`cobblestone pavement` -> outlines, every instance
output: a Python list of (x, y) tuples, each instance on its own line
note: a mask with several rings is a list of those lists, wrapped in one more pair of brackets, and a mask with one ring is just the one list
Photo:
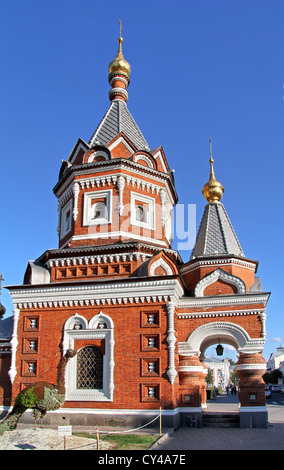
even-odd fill
[[(267, 404), (269, 427), (265, 429), (221, 428), (181, 428), (165, 437), (155, 446), (155, 450), (176, 450), (180, 451), (185, 450), (284, 450), (284, 406), (279, 405)], [(208, 411), (234, 410), (238, 410), (238, 405), (233, 399), (224, 397), (214, 403), (208, 404)]]

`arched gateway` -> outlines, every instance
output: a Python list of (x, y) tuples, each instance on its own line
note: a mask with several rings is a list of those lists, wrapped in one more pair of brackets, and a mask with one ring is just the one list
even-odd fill
[(204, 378), (207, 372), (203, 362), (206, 349), (210, 346), (219, 342), (227, 343), (235, 348), (238, 354), (236, 370), (239, 380), (240, 426), (267, 427), (267, 414), (265, 398), (265, 385), (262, 377), (266, 369), (265, 362), (261, 355), (265, 340), (265, 323), (266, 317), (265, 308), (269, 294), (263, 293), (260, 282), (255, 276), (257, 262), (246, 258), (235, 233), (224, 207), (220, 202), (224, 189), (216, 180), (213, 167), (213, 159), (211, 150), (210, 165), (210, 179), (203, 189), (203, 193), (208, 202), (206, 206), (190, 261), (180, 269), (189, 292), (194, 295), (180, 299), (178, 310), (179, 327), (179, 341), (178, 345), (179, 359), (180, 398), (182, 407), (187, 408), (186, 413), (195, 414), (195, 418), (200, 424), (202, 411), (206, 406), (206, 399)]
[[(122, 38), (120, 34), (117, 57), (109, 64), (110, 106), (88, 143), (79, 139), (66, 161), (62, 163), (54, 193), (58, 200), (58, 248), (47, 250), (34, 262), (29, 262), (23, 284), (9, 287), (14, 306), (14, 315), (9, 376), (12, 386), (7, 387), (7, 368), (1, 368), (0, 383), (2, 405), (15, 398), (23, 388), (41, 380), (56, 383), (57, 366), (62, 355), (71, 346), (78, 354), (70, 360), (66, 373), (66, 400), (61, 411), (72, 423), (101, 424), (115, 423), (138, 426), (158, 416), (161, 406), (164, 426), (176, 426), (185, 423), (185, 415), (191, 415), (200, 426), (203, 409), (206, 405), (204, 353), (207, 347), (221, 340), (235, 347), (239, 356), (237, 370), (240, 380), (240, 402), (241, 426), (267, 426), (263, 374), (266, 366), (261, 355), (265, 339), (265, 310), (269, 294), (263, 292), (256, 274), (258, 263), (245, 256), (221, 200), (224, 189), (214, 176), (212, 150), (210, 160), (210, 178), (202, 190), (207, 202), (190, 259), (183, 263), (178, 251), (172, 249), (172, 213), (177, 201), (175, 182), (162, 147), (149, 146), (127, 107), (131, 67), (122, 55)], [(52, 422), (52, 414), (47, 418)]]

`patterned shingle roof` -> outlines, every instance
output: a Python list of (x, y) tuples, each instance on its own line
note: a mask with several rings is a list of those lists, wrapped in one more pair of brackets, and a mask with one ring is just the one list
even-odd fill
[(14, 318), (15, 317), (11, 316), (5, 319), (1, 319), (0, 322), (0, 340), (11, 340), (13, 331), (13, 322)]
[(150, 150), (149, 146), (142, 133), (128, 109), (126, 102), (119, 100), (115, 100), (111, 102), (108, 110), (102, 120), (89, 142), (91, 146), (96, 142), (102, 145), (106, 145), (122, 131), (134, 144), (137, 148), (137, 150)]
[(195, 245), (191, 255), (191, 259), (202, 256), (207, 256), (219, 254), (232, 254), (238, 256), (245, 256), (223, 204), (219, 202), (211, 203), (206, 205), (198, 232)]

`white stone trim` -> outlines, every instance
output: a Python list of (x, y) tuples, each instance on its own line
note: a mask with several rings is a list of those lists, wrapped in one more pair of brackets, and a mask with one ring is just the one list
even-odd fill
[(101, 238), (117, 239), (119, 236), (124, 237), (127, 239), (140, 240), (146, 243), (149, 243), (165, 247), (169, 246), (167, 244), (167, 243), (162, 240), (158, 240), (153, 237), (154, 238), (139, 235), (131, 232), (117, 231), (107, 231), (103, 233), (102, 232), (95, 234), (90, 233), (83, 235), (79, 235), (71, 237), (70, 238), (70, 239), (65, 242), (64, 246), (65, 246), (70, 242), (74, 240), (96, 239)]
[(234, 285), (237, 289), (237, 294), (242, 294), (246, 292), (246, 288), (244, 283), (241, 279), (226, 272), (219, 268), (211, 273), (200, 280), (196, 286), (194, 292), (194, 296), (199, 297), (204, 296), (204, 292), (205, 288), (219, 280), (219, 279), (229, 284)]
[[(89, 147), (87, 143), (83, 141), (79, 143), (78, 147), (71, 160), (71, 164), (73, 164), (77, 157), (77, 156), (81, 150), (83, 150), (85, 154), (89, 149)], [(74, 150), (77, 145), (78, 144), (76, 144), (73, 149), (70, 155), (69, 156), (67, 161), (69, 161), (69, 159)]]
[[(72, 210), (73, 202), (71, 198), (68, 203), (62, 208), (61, 213), (61, 224), (60, 237), (61, 239), (65, 237), (72, 229)], [(67, 214), (70, 210), (70, 216), (69, 227), (68, 227), (66, 219)]]
[(238, 363), (235, 367), (236, 372), (237, 371), (246, 370), (261, 370), (266, 371), (267, 368), (265, 363), (256, 363), (258, 364), (252, 363), (254, 364), (242, 364), (238, 365)]
[(172, 275), (173, 273), (172, 269), (166, 261), (162, 258), (161, 258), (157, 260), (150, 266), (150, 276), (154, 276), (155, 274), (154, 275), (155, 270), (159, 267), (161, 267), (166, 271), (167, 275)]
[(179, 366), (178, 371), (181, 372), (202, 372), (202, 373), (206, 372), (205, 368), (202, 366)]
[(106, 161), (110, 159), (109, 155), (106, 151), (102, 150), (95, 150), (91, 155), (90, 154), (86, 163), (91, 163), (93, 162), (95, 158), (99, 157), (103, 157)]
[(95, 263), (99, 264), (103, 263), (103, 264), (107, 263), (131, 261), (134, 259), (138, 261), (144, 262), (148, 258), (153, 257), (150, 254), (141, 252), (134, 252), (130, 253), (121, 253), (100, 255), (88, 256), (77, 256), (65, 258), (57, 258), (49, 259), (47, 263), (46, 263), (48, 267), (61, 266), (69, 266), (84, 265), (92, 265)]
[(137, 163), (138, 163), (138, 160), (140, 160), (144, 161), (147, 165), (149, 167), (153, 169), (154, 168), (153, 163), (149, 157), (143, 154), (137, 154), (136, 156), (135, 154), (133, 161)]
[[(119, 136), (121, 137), (115, 139), (112, 144), (108, 146), (108, 148), (110, 151), (111, 152), (118, 144), (123, 143), (123, 144), (127, 149), (130, 153), (131, 154), (133, 154), (133, 149), (126, 140), (123, 136)], [(99, 130), (98, 128), (97, 133)]]
[(183, 289), (178, 279), (165, 279), (163, 280), (156, 280), (126, 283), (122, 282), (115, 284), (101, 284), (85, 285), (61, 286), (63, 285), (39, 287), (41, 286), (24, 288), (13, 290), (11, 287), (10, 292), (13, 299), (14, 304), (21, 308), (44, 308), (107, 305), (115, 305), (126, 304), (166, 302), (170, 300), (177, 302), (178, 298), (183, 294)]
[(176, 375), (177, 377), (177, 372), (175, 366), (175, 344), (177, 340), (175, 333), (174, 325), (174, 321), (175, 303), (171, 301), (167, 303), (168, 319), (168, 325), (167, 338), (166, 338), (168, 345), (168, 365), (167, 374), (169, 378), (171, 384), (173, 385)]
[(248, 412), (252, 413), (261, 412), (267, 412), (267, 407), (265, 406), (240, 406), (239, 409), (240, 413), (243, 412)]
[(119, 197), (117, 209), (120, 216), (124, 215), (123, 214), (124, 205), (123, 202), (123, 193), (125, 185), (125, 180), (123, 176), (119, 176), (117, 181), (117, 185), (119, 194)]
[[(96, 191), (92, 192), (84, 193), (84, 198), (83, 221), (83, 226), (100, 225), (104, 224), (108, 224), (112, 222), (112, 190), (106, 190), (104, 191)], [(92, 202), (101, 198), (105, 198), (106, 204), (105, 203), (106, 209), (106, 213), (104, 218), (92, 219)], [(84, 237), (84, 238), (88, 238), (88, 235)]]
[[(114, 364), (114, 351), (113, 322), (110, 317), (101, 312), (88, 322), (84, 319), (85, 328), (79, 329), (69, 329), (72, 320), (76, 322), (79, 316), (76, 314), (65, 323), (64, 331), (63, 348), (65, 353), (68, 348), (74, 348), (74, 343), (76, 339), (105, 339), (105, 353), (103, 359), (103, 389), (77, 389), (76, 385), (77, 375), (77, 356), (72, 357), (67, 365), (66, 376), (66, 401), (113, 401), (114, 379), (113, 380)], [(107, 328), (102, 329), (98, 328), (98, 324), (102, 321), (106, 323)], [(80, 317), (81, 321), (84, 317)]]
[(219, 306), (238, 305), (247, 304), (262, 303), (266, 304), (268, 300), (270, 293), (259, 293), (261, 294), (253, 293), (245, 293), (247, 294), (237, 295), (212, 296), (198, 297), (200, 298), (192, 297), (185, 297), (180, 299), (178, 306), (179, 308), (209, 307)]
[(196, 328), (189, 336), (186, 342), (179, 343), (179, 353), (183, 355), (197, 355), (202, 354), (207, 347), (220, 341), (233, 346), (240, 352), (245, 353), (258, 353), (263, 351), (264, 341), (262, 338), (251, 338), (244, 328), (234, 323), (217, 321), (213, 323), (212, 322), (204, 324)]
[(239, 265), (242, 267), (255, 271), (255, 268), (257, 263), (253, 263), (242, 259), (236, 258), (230, 258), (226, 259), (222, 259), (200, 260), (187, 266), (182, 267), (180, 271), (181, 271), (182, 274), (188, 273), (192, 271), (201, 266), (216, 266), (232, 264)]
[(194, 312), (178, 313), (178, 319), (183, 319), (204, 318), (225, 317), (240, 316), (255, 315), (259, 315), (261, 316), (264, 312), (266, 310), (260, 309), (251, 309), (249, 310), (243, 310), (217, 311), (207, 312), (209, 311), (198, 312)]
[(15, 306), (14, 305), (13, 316), (14, 316), (13, 329), (12, 338), (10, 343), (11, 345), (11, 363), (10, 370), (7, 372), (10, 378), (12, 384), (17, 374), (16, 363), (16, 357), (18, 342), (18, 337), (17, 333), (19, 316), (20, 312), (20, 309)]
[[(123, 162), (121, 162), (120, 167), (123, 171), (130, 172), (122, 175), (126, 178), (127, 185), (131, 184), (133, 188), (136, 186), (138, 190), (141, 186), (142, 190), (146, 189), (147, 192), (154, 192), (158, 195), (163, 185), (166, 185), (167, 194), (172, 205), (175, 204), (171, 190), (172, 186), (170, 177), (167, 173), (163, 174), (163, 179), (160, 175), (159, 171), (145, 166), (146, 171), (143, 171), (142, 166), (133, 162), (130, 163), (135, 167), (133, 168), (130, 167)], [(94, 168), (74, 171), (56, 193), (58, 198), (68, 198), (70, 195), (70, 186), (74, 179), (79, 183), (82, 189), (92, 187), (96, 187), (114, 184), (121, 173), (117, 173), (117, 167), (110, 164), (106, 165), (108, 166), (98, 167), (95, 170), (96, 176), (93, 176)], [(139, 176), (149, 178), (149, 171), (151, 174), (151, 182), (139, 178)], [(116, 171), (116, 173), (99, 175), (100, 173), (104, 173), (107, 171)], [(132, 149), (130, 153), (134, 153)], [(86, 176), (90, 173), (90, 177)], [(84, 176), (81, 175), (83, 171)], [(129, 175), (131, 172), (133, 176)]]
[(80, 189), (79, 184), (76, 182), (75, 182), (72, 187), (74, 197), (73, 212), (73, 220), (75, 221), (77, 220), (78, 212), (78, 200)]
[[(130, 206), (131, 210), (130, 219), (130, 224), (134, 226), (141, 227), (145, 229), (153, 230), (154, 232), (156, 226), (155, 213), (155, 200), (154, 198), (137, 193), (131, 192), (130, 197)], [(147, 204), (148, 208), (147, 213), (147, 218), (146, 222), (138, 221), (136, 217), (136, 202), (138, 203)]]

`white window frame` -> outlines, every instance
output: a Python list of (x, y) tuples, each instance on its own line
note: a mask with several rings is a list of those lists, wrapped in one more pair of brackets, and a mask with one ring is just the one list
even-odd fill
[[(137, 193), (131, 192), (130, 204), (131, 206), (131, 212), (130, 221), (131, 225), (151, 230), (155, 230), (155, 198), (150, 197), (142, 195)], [(147, 212), (147, 218), (146, 222), (141, 221), (137, 220), (136, 215), (136, 211), (137, 205), (141, 205), (145, 207), (145, 204), (147, 204), (149, 209)]]
[[(67, 321), (64, 328), (64, 350), (69, 348), (74, 349), (75, 340), (87, 339), (91, 340), (96, 339), (105, 339), (105, 353), (103, 357), (103, 389), (77, 389), (77, 355), (70, 359), (67, 365), (66, 376), (66, 401), (113, 401), (113, 393), (114, 385), (113, 381), (114, 363), (113, 359), (114, 355), (113, 322), (108, 316), (101, 312), (91, 319), (89, 323), (82, 317), (76, 314)], [(83, 329), (73, 329), (74, 325), (79, 322)], [(105, 323), (106, 328), (100, 329), (100, 323)]]
[[(61, 239), (67, 235), (72, 229), (72, 210), (73, 204), (72, 199), (62, 208), (61, 213), (61, 226), (60, 237)], [(68, 229), (66, 218), (68, 211), (70, 211), (70, 225)]]
[[(104, 190), (106, 191), (101, 191), (89, 192), (84, 194), (84, 202), (83, 223), (84, 226), (108, 224), (112, 222), (112, 190)], [(107, 216), (103, 218), (99, 218), (95, 219), (92, 218), (92, 204), (96, 199), (100, 199), (105, 197), (106, 203), (106, 208)]]

